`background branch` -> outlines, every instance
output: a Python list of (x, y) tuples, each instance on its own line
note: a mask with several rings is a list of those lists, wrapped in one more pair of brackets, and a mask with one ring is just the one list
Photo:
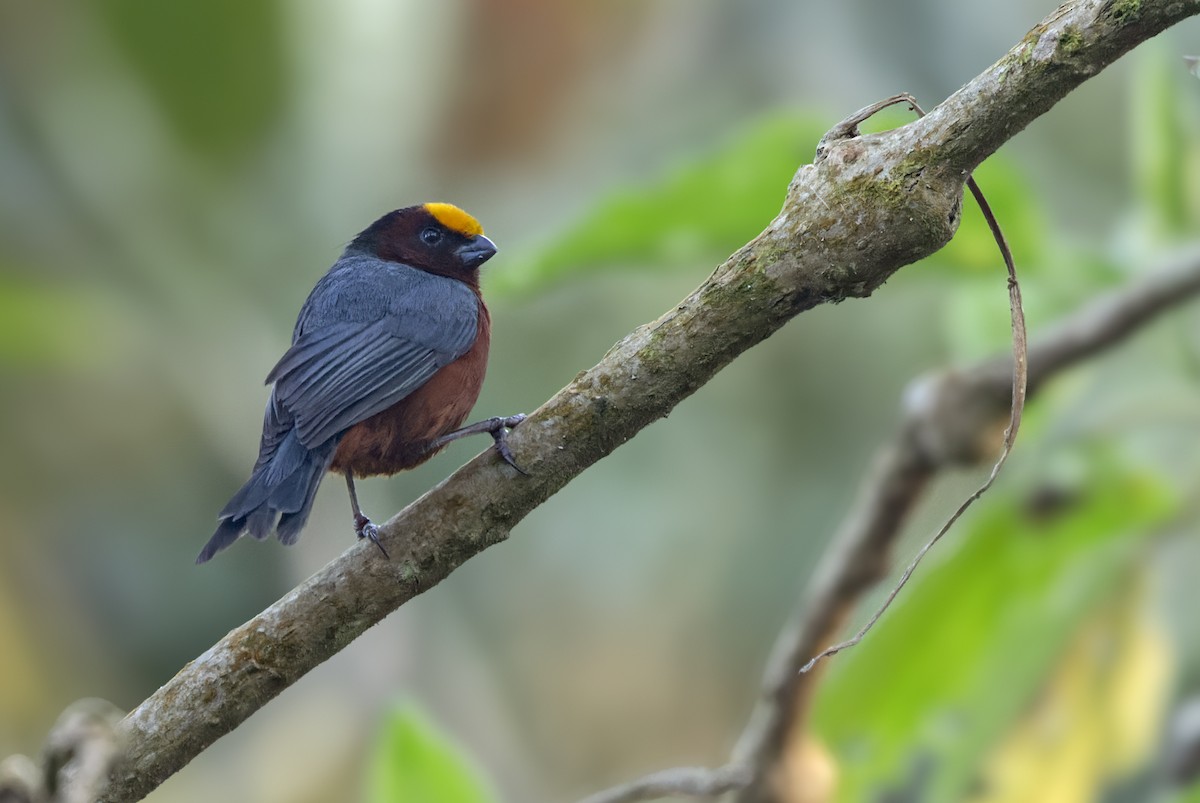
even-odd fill
[(584, 372), (529, 417), (510, 439), (517, 459), (533, 476), (517, 477), (488, 452), (476, 458), (388, 522), (382, 532), (393, 561), (382, 561), (373, 550), (358, 544), (193, 661), (126, 718), (120, 727), (128, 749), (126, 765), (113, 778), (106, 801), (139, 799), (280, 692), (409, 599), (436, 584), (475, 553), (506, 538), (514, 525), (577, 475), (676, 406), (740, 353), (769, 336), (795, 315), (824, 302), (868, 295), (901, 267), (935, 252), (949, 240), (957, 226), (965, 173), (1068, 92), (1137, 43), (1200, 11), (1200, 0), (1177, 2), (1077, 2), (1061, 8), (999, 63), (918, 122), (890, 132), (858, 138), (828, 137), (814, 164), (802, 166), (791, 182), (783, 210), (764, 232), (733, 255), (679, 305), (617, 343), (594, 368)]
[(744, 765), (730, 764), (716, 769), (698, 768), (676, 768), (653, 773), (631, 782), (592, 795), (579, 803), (631, 803), (671, 796), (686, 796), (706, 798), (716, 797), (724, 793), (744, 788), (751, 780), (750, 768)]
[(0, 800), (4, 803), (90, 803), (104, 787), (110, 773), (119, 760), (122, 752), (116, 727), (123, 713), (110, 703), (97, 699), (84, 699), (74, 703), (65, 710), (52, 727), (42, 751), (40, 765), (22, 755), (11, 756), (0, 762)]
[[(761, 701), (735, 751), (735, 760), (750, 767), (751, 782), (738, 798), (739, 803), (783, 802), (793, 799), (774, 785), (781, 782), (787, 746), (807, 732), (808, 718), (821, 670), (800, 674), (800, 668), (834, 639), (865, 591), (888, 577), (890, 550), (930, 480), (942, 469), (976, 465), (994, 451), (997, 434), (1007, 418), (1011, 387), (1011, 360), (1006, 354), (961, 370), (950, 370), (916, 382), (907, 395), (904, 418), (894, 439), (879, 451), (850, 512), (816, 570), (807, 595), (777, 641), (765, 675)], [(1200, 250), (1193, 249), (1145, 280), (1102, 297), (1061, 322), (1030, 345), (1029, 374), (1031, 396), (1053, 376), (1118, 343), (1172, 307), (1194, 299), (1200, 292)]]

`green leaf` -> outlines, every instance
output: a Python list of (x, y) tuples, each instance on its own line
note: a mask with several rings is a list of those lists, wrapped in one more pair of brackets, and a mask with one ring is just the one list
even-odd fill
[(1173, 508), (1169, 492), (1156, 480), (1120, 469), (1120, 459), (1093, 451), (1083, 454), (1071, 469), (1085, 478), (1054, 507), (1035, 513), (1012, 496), (996, 497), (942, 548), (959, 547), (938, 566), (925, 566), (866, 641), (836, 659), (815, 704), (814, 721), (817, 735), (836, 757), (841, 773), (839, 801), (877, 800), (885, 790), (905, 787), (917, 766), (931, 767), (929, 788), (922, 790), (922, 801), (955, 801), (963, 798), (984, 758), (1038, 688), (1065, 641), (1092, 607), (1102, 601), (1124, 566), (1134, 559), (1140, 542)]
[(496, 799), (458, 748), (425, 717), (409, 706), (400, 706), (389, 715), (378, 738), (368, 770), (367, 803), (490, 803)]
[(512, 261), (509, 268), (492, 275), (495, 290), (530, 290), (565, 277), (613, 267), (652, 266), (658, 268), (709, 262), (724, 257), (759, 233), (781, 210), (789, 181), (799, 166), (809, 162), (830, 121), (791, 115), (773, 115), (763, 119), (721, 149), (645, 186), (623, 188), (612, 192), (581, 219), (532, 254)]

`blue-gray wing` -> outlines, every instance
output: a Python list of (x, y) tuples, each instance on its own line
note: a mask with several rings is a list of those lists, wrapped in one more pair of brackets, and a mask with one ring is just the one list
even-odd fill
[[(440, 369), (468, 351), (478, 332), (478, 299), (462, 283), (408, 269), (398, 277), (392, 267), (382, 274), (360, 269), (340, 277), (334, 270), (313, 290), (293, 344), (267, 378), (275, 383), (272, 399), (288, 413), (301, 444), (312, 449), (359, 422), (396, 404), (431, 378)], [(361, 300), (364, 281), (370, 283), (370, 302), (363, 304), (341, 304), (337, 301)], [(364, 307), (369, 307), (375, 320), (364, 320)]]

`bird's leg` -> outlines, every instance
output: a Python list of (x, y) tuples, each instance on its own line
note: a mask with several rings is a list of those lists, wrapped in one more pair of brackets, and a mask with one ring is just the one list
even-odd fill
[(361, 511), (358, 500), (351, 470), (346, 469), (344, 475), (346, 479), (354, 520), (355, 532), (358, 538), (366, 538), (373, 542), (386, 558), (390, 560), (390, 556), (380, 541), (378, 527), (369, 520)]
[(430, 450), (439, 449), (453, 441), (470, 435), (488, 433), (493, 437), (496, 450), (502, 459), (509, 465), (523, 475), (530, 476), (515, 461), (506, 439), (508, 430), (515, 427), (526, 419), (526, 414), (517, 414), (509, 417), (493, 417), (464, 427), (436, 438), (429, 445)]

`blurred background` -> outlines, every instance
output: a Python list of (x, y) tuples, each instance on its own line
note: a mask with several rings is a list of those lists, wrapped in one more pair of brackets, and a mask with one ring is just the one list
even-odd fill
[[(190, 660), (353, 542), (343, 484), (326, 482), (305, 536), (295, 548), (243, 541), (202, 569), (191, 562), (255, 458), (267, 372), (286, 347), (298, 306), (352, 236), (385, 211), (429, 199), (456, 202), (477, 216), (501, 249), (483, 280), (494, 320), (490, 372), (475, 418), (532, 410), (630, 330), (670, 307), (777, 212), (791, 174), (835, 121), (881, 97), (908, 90), (930, 108), (1016, 44), (1054, 2), (590, 0), (268, 2), (264, 0), (0, 4), (0, 755), (36, 752), (58, 713), (74, 699), (94, 695), (131, 709)], [(304, 679), (150, 795), (153, 802), (385, 800), (426, 752), (471, 769), (480, 799), (564, 802), (659, 767), (723, 763), (751, 711), (768, 650), (852, 499), (873, 452), (894, 428), (904, 387), (921, 373), (1005, 350), (1009, 336), (1002, 266), (975, 211), (967, 208), (961, 236), (933, 259), (905, 269), (872, 297), (805, 314), (532, 514), (513, 533)], [(1200, 482), (1200, 308), (1171, 313), (1126, 343), (1055, 381), (1031, 407), (1015, 455), (994, 493), (947, 539), (870, 641), (832, 665), (813, 716), (838, 800), (1185, 800), (1177, 716), (1200, 691), (1200, 538), (1194, 501)], [(1022, 267), (1032, 336), (1094, 295), (1137, 278), (1200, 235), (1200, 86), (1180, 57), (1200, 50), (1200, 23), (1178, 26), (1084, 86), (1010, 143), (980, 172)], [(359, 484), (366, 512), (383, 521), (486, 445), (473, 439), (408, 474)], [(948, 475), (929, 494), (900, 551), (907, 556), (983, 475)], [(1026, 503), (1049, 490), (1065, 501), (1048, 517)]]

